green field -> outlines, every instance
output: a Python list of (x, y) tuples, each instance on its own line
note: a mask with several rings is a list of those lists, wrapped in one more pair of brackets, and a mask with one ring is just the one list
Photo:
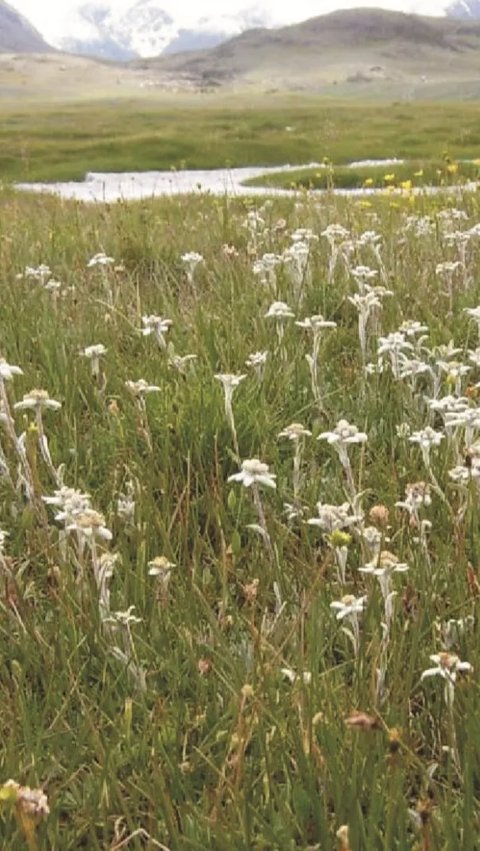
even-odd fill
[(415, 160), (384, 165), (350, 167), (346, 166), (335, 166), (327, 161), (322, 168), (308, 168), (285, 172), (272, 173), (246, 181), (247, 186), (262, 186), (270, 188), (321, 190), (348, 189), (367, 189), (378, 190), (396, 188), (401, 188), (408, 191), (414, 188), (419, 189), (433, 185), (447, 187), (477, 180), (480, 172), (480, 160), (473, 162), (456, 162), (447, 156), (442, 160), (433, 159)]
[[(480, 832), (480, 690), (479, 686), (480, 514), (480, 192), (462, 192), (460, 184), (477, 176), (480, 139), (480, 107), (473, 104), (350, 105), (275, 96), (228, 105), (220, 97), (23, 109), (3, 106), (0, 130), (0, 264), (3, 300), (0, 323), (0, 713), (0, 847), (13, 851), (156, 849), (179, 851), (477, 851)], [(444, 184), (444, 193), (353, 198), (302, 195), (272, 200), (202, 196), (91, 206), (14, 192), (12, 180), (81, 179), (86, 172), (302, 163), (327, 157), (332, 167), (273, 176), (273, 185), (316, 187)], [(408, 157), (406, 165), (348, 171), (352, 159)]]
[[(201, 198), (89, 207), (3, 191), (0, 246), (2, 285), (0, 392), (2, 400), (0, 503), (0, 563), (1, 846), (6, 849), (258, 849), (352, 850), (476, 849), (480, 827), (480, 690), (478, 686), (480, 562), (477, 420), (479, 368), (477, 323), (464, 312), (480, 303), (479, 202), (477, 195), (347, 201), (335, 198), (258, 203)], [(244, 460), (258, 458), (276, 478), (247, 488), (234, 479)], [(344, 418), (364, 433), (340, 455), (325, 437)], [(9, 779), (47, 793), (50, 812), (30, 813), (21, 789), (1, 786)], [(443, 406), (461, 418), (448, 428), (426, 400), (450, 398)], [(244, 375), (226, 406), (220, 374)], [(42, 396), (27, 400), (33, 388), (44, 389), (62, 408), (39, 412)], [(277, 320), (265, 316), (276, 301), (287, 302), (293, 317)], [(181, 256), (192, 250), (204, 256), (191, 274)], [(154, 315), (170, 320), (156, 338), (141, 331), (155, 325)], [(105, 346), (98, 365), (82, 353), (91, 346)], [(337, 326), (312, 333), (318, 313)], [(106, 265), (87, 265), (99, 251), (112, 258)], [(360, 346), (358, 310), (368, 311)], [(383, 583), (360, 567), (383, 571)]]
[(198, 95), (158, 100), (119, 101), (111, 100), (94, 104), (68, 104), (56, 107), (30, 104), (24, 107), (4, 106), (1, 111), (0, 142), (0, 178), (4, 180), (80, 180), (90, 171), (128, 171), (179, 168), (211, 168), (227, 166), (305, 164), (328, 158), (337, 166), (359, 159), (400, 157), (417, 160), (442, 160), (446, 153), (453, 159), (476, 159), (480, 153), (480, 108), (477, 102), (442, 104), (353, 104), (280, 95), (235, 99), (234, 105), (221, 96)]

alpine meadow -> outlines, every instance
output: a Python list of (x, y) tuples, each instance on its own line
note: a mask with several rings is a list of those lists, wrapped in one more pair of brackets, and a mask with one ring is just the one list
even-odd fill
[[(0, 325), (0, 846), (8, 851), (154, 851), (474, 851), (480, 847), (480, 106), (475, 78), (461, 65), (466, 88), (438, 76), (424, 98), (398, 70), (390, 95), (388, 78), (271, 91), (271, 76), (220, 80), (221, 45), (195, 59), (209, 86), (140, 89), (136, 75), (195, 61), (186, 54), (121, 65), (105, 62), (95, 97), (86, 95), (78, 57), (67, 57), (58, 89), (45, 94), (43, 71), (18, 79), (0, 103), (0, 266), (2, 282)], [(251, 181), (252, 194), (201, 190), (131, 201), (68, 201), (55, 181), (82, 181), (90, 174), (223, 169), (245, 166), (280, 167)], [(472, 23), (459, 33), (446, 17), (432, 51), (454, 36), (475, 45)], [(237, 37), (251, 61), (263, 30)], [(290, 49), (282, 29), (267, 58)], [(124, 92), (109, 78), (132, 73)], [(47, 53), (56, 68), (64, 54)], [(64, 81), (75, 66), (76, 84)]]

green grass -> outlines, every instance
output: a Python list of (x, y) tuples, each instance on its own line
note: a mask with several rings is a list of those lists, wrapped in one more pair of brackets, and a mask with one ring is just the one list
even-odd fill
[[(454, 391), (454, 378), (438, 366), (435, 347), (454, 340), (462, 363), (477, 345), (477, 329), (463, 309), (480, 304), (480, 261), (475, 237), (450, 290), (434, 271), (438, 263), (459, 257), (446, 235), (444, 208), (461, 208), (468, 219), (453, 219), (452, 230), (467, 230), (480, 220), (478, 196), (347, 201), (328, 196), (321, 204), (280, 199), (259, 209), (264, 223), (253, 237), (243, 223), (253, 203), (204, 197), (92, 207), (5, 192), (0, 197), (0, 267), (2, 271), (1, 355), (24, 370), (5, 386), (11, 405), (35, 387), (46, 389), (63, 407), (43, 414), (50, 453), (66, 484), (88, 493), (113, 535), (112, 542), (79, 548), (71, 531), (63, 545), (55, 507), (42, 505), (56, 484), (38, 449), (31, 412), (14, 411), (16, 435), (26, 432), (26, 463), (4, 424), (0, 433), (8, 474), (0, 477), (0, 527), (7, 532), (0, 587), (0, 698), (2, 726), (0, 785), (9, 779), (47, 790), (51, 812), (35, 829), (39, 848), (60, 851), (127, 847), (183, 849), (338, 849), (337, 829), (348, 824), (351, 851), (476, 848), (479, 834), (480, 696), (478, 666), (479, 539), (477, 482), (463, 487), (452, 482), (448, 471), (464, 459), (463, 431), (442, 440), (426, 470), (419, 448), (397, 434), (397, 426), (442, 428), (440, 415), (430, 418), (424, 398), (433, 394), (431, 373), (395, 380), (386, 360), (384, 373), (366, 378), (359, 349), (356, 310), (348, 297), (357, 291), (344, 260), (384, 270), (379, 282), (392, 290), (367, 337), (367, 359), (376, 361), (377, 340), (409, 318), (427, 324), (430, 333), (418, 353), (438, 377), (440, 397)], [(382, 644), (383, 604), (377, 581), (357, 571), (369, 556), (358, 532), (351, 530), (345, 585), (339, 585), (331, 540), (304, 521), (317, 515), (316, 502), (339, 504), (352, 498), (335, 448), (316, 438), (345, 417), (368, 434), (368, 443), (350, 446), (353, 482), (368, 526), (370, 509), (381, 502), (390, 513), (381, 544), (411, 569), (392, 578), (397, 592), (388, 645)], [(144, 691), (110, 648), (128, 648), (126, 631), (112, 632), (100, 607), (93, 563), (103, 551), (119, 555), (110, 584), (110, 611), (133, 610), (140, 622), (130, 625), (135, 664), (145, 672)], [(444, 701), (444, 680), (419, 678), (442, 646), (442, 627), (451, 617), (475, 619), (452, 640), (451, 650), (475, 666), (473, 673), (459, 676), (451, 715)], [(253, 259), (288, 249), (295, 228), (310, 228), (320, 238), (312, 243), (308, 271), (296, 283), (286, 265), (277, 267), (276, 283), (262, 284), (252, 271)], [(282, 340), (265, 314), (273, 300), (287, 301), (299, 320), (320, 312), (338, 326), (322, 335), (316, 402), (306, 357), (312, 353), (312, 335), (289, 320)], [(271, 548), (251, 525), (260, 523), (251, 490), (229, 480), (243, 459), (257, 457), (271, 466), (278, 488), (260, 491)], [(382, 237), (380, 259), (364, 244), (331, 267), (325, 227), (340, 222), (355, 239), (374, 228)], [(347, 593), (367, 596), (357, 656), (329, 605)], [(420, 508), (420, 518), (431, 521), (426, 544), (419, 543), (419, 526), (394, 504), (403, 499), (407, 482), (432, 481), (432, 506)], [(293, 443), (277, 436), (291, 422), (302, 422), (313, 434), (304, 440), (299, 496), (292, 489)], [(218, 372), (247, 374), (232, 397), (240, 459), (225, 414)], [(141, 332), (142, 316), (156, 313), (172, 320), (166, 351)], [(62, 284), (58, 298), (22, 274), (24, 267), (47, 263)], [(0, 826), (2, 848), (25, 848), (20, 827), (4, 806)], [(149, 573), (148, 562), (160, 554), (175, 562), (167, 594)], [(124, 383), (142, 378), (159, 387), (140, 412)], [(80, 350), (98, 342), (107, 348), (97, 380)], [(117, 501), (131, 484), (136, 506), (131, 524), (118, 516)], [(259, 349), (269, 351), (262, 383), (244, 361)], [(344, 721), (355, 710), (371, 713), (377, 729), (349, 728)], [(478, 367), (473, 367), (458, 389), (477, 405)], [(193, 249), (205, 257), (189, 282), (180, 255)], [(88, 258), (102, 250), (115, 259), (114, 266), (86, 269)], [(174, 354), (196, 354), (184, 376), (168, 363)], [(289, 683), (281, 669), (311, 672), (311, 681)], [(31, 472), (34, 496), (27, 497), (18, 466)], [(302, 515), (288, 522), (283, 503), (296, 503)], [(379, 697), (376, 671), (386, 667), (385, 689)], [(418, 825), (410, 813), (424, 813)], [(425, 235), (425, 215), (433, 224)]]
[(480, 108), (477, 103), (447, 104), (351, 104), (304, 97), (296, 98), (283, 95), (237, 99), (231, 105), (221, 96), (198, 95), (198, 98), (182, 97), (173, 105), (171, 101), (113, 101), (52, 107), (33, 104), (20, 108), (5, 105), (1, 110), (0, 147), (0, 178), (4, 180), (81, 180), (88, 171), (123, 171), (180, 168), (211, 168), (227, 166), (303, 164), (328, 158), (338, 166), (358, 159), (395, 157), (440, 160), (446, 151), (453, 159), (476, 158), (480, 150)]
[(325, 190), (330, 189), (359, 189), (363, 188), (380, 189), (389, 187), (418, 188), (425, 186), (448, 186), (478, 179), (479, 173), (479, 162), (452, 162), (448, 156), (445, 160), (414, 160), (390, 165), (355, 167), (336, 166), (327, 162), (324, 168), (307, 168), (287, 172), (272, 173), (244, 182), (248, 186), (261, 186), (273, 188)]

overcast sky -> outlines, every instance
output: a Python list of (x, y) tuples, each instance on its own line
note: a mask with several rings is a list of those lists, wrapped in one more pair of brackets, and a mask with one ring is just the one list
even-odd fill
[[(442, 0), (376, 0), (365, 0), (358, 2), (354, 0), (295, 0), (294, 4), (283, 0), (261, 0), (257, 3), (249, 0), (187, 0), (158, 0), (158, 6), (173, 15), (177, 21), (181, 16), (181, 25), (187, 25), (197, 19), (200, 15), (223, 14), (231, 14), (242, 8), (249, 8), (261, 7), (270, 11), (273, 22), (280, 24), (299, 21), (328, 12), (335, 8), (349, 8), (353, 6), (373, 6), (432, 14), (442, 6)], [(63, 30), (68, 10), (80, 4), (80, 0), (10, 0), (10, 4), (24, 14), (45, 36), (54, 35)], [(107, 0), (107, 4), (120, 10), (134, 5), (135, 0)]]

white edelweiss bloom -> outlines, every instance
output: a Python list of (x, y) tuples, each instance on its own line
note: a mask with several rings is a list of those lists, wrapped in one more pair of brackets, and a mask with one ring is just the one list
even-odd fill
[(470, 466), (460, 465), (453, 467), (448, 473), (449, 476), (454, 482), (466, 484), (471, 480), (480, 478), (480, 459), (472, 459)]
[(390, 576), (394, 573), (405, 572), (409, 570), (408, 564), (400, 562), (394, 554), (387, 550), (382, 550), (376, 558), (359, 568), (360, 572), (373, 575), (379, 578)]
[(447, 374), (448, 378), (452, 379), (456, 379), (470, 373), (471, 367), (461, 362), (452, 360), (446, 361), (438, 360), (437, 363), (438, 368), (443, 372)]
[(427, 373), (432, 373), (432, 368), (427, 364), (425, 362), (418, 359), (410, 359), (400, 352), (399, 359), (399, 363), (400, 365), (398, 377), (402, 379), (409, 377), (415, 377)]
[(424, 216), (412, 215), (406, 217), (405, 228), (405, 232), (413, 232), (415, 237), (424, 237), (433, 233), (435, 229), (435, 224), (433, 220), (430, 216)]
[(112, 264), (115, 262), (114, 258), (110, 257), (103, 252), (101, 252), (94, 255), (87, 263), (87, 268), (92, 268), (98, 266), (107, 266)]
[(233, 391), (247, 376), (244, 374), (230, 374), (220, 373), (213, 376), (222, 384), (224, 388), (226, 393), (233, 393)]
[(145, 379), (140, 379), (136, 381), (130, 380), (125, 381), (125, 385), (127, 388), (134, 396), (142, 398), (147, 394), (155, 392), (160, 392), (161, 388), (156, 385), (150, 385)]
[(329, 242), (334, 244), (338, 242), (342, 242), (350, 237), (350, 232), (344, 227), (342, 225), (333, 223), (328, 226), (325, 230), (321, 232), (322, 236), (326, 237)]
[(55, 280), (51, 279), (43, 285), (43, 289), (55, 295), (60, 291), (63, 285), (62, 282)]
[(298, 242), (302, 241), (307, 242), (319, 242), (319, 237), (309, 228), (298, 228), (291, 233), (290, 237), (293, 242)]
[(427, 404), (431, 411), (432, 410), (438, 412), (444, 415), (447, 413), (459, 414), (469, 408), (469, 400), (465, 397), (458, 397), (449, 394), (447, 396), (436, 399), (426, 399)]
[(363, 265), (359, 265), (351, 269), (350, 272), (357, 284), (361, 284), (365, 285), (367, 282), (375, 280), (378, 276), (378, 271), (368, 266)]
[(61, 403), (50, 398), (47, 391), (38, 389), (34, 389), (23, 396), (23, 400), (14, 404), (14, 409), (21, 410), (31, 409), (37, 411), (44, 409), (57, 410), (61, 409)]
[(403, 332), (397, 331), (389, 334), (385, 337), (378, 337), (378, 354), (381, 355), (387, 353), (399, 354), (400, 352), (411, 351), (413, 350), (413, 345), (407, 341), (406, 336)]
[(167, 346), (165, 336), (168, 332), (172, 324), (172, 320), (168, 319), (153, 314), (151, 315), (142, 315), (142, 323), (144, 327), (141, 330), (143, 336), (148, 336), (153, 334), (161, 348), (166, 349)]
[(187, 252), (180, 256), (183, 263), (189, 266), (195, 266), (204, 260), (204, 257), (200, 253), (193, 251)]
[(368, 437), (366, 433), (360, 432), (356, 426), (343, 419), (341, 419), (337, 424), (334, 430), (330, 432), (324, 432), (318, 436), (317, 440), (326, 440), (330, 444), (336, 444), (346, 446), (350, 444), (362, 443), (367, 441)]
[(93, 361), (98, 360), (102, 356), (106, 354), (107, 348), (102, 344), (94, 344), (86, 347), (80, 351), (80, 355), (89, 359)]
[(457, 355), (462, 354), (463, 350), (460, 348), (455, 346), (453, 340), (450, 340), (448, 344), (444, 344), (437, 346), (433, 349), (433, 354), (437, 359), (446, 360), (456, 358)]
[(446, 429), (461, 427), (466, 427), (470, 430), (480, 429), (480, 408), (467, 408), (457, 412), (446, 412), (444, 416), (445, 424)]
[(20, 367), (9, 364), (7, 362), (4, 358), (0, 358), (0, 380), (7, 381), (12, 380), (15, 375), (23, 375), (23, 371)]
[(356, 293), (352, 296), (348, 296), (348, 301), (350, 301), (361, 314), (370, 314), (374, 307), (382, 308), (382, 304), (380, 300), (373, 289), (369, 289), (364, 294)]
[(6, 538), (9, 537), (9, 533), (7, 531), (3, 530), (0, 529), (0, 555), (4, 556), (5, 552)]
[(404, 501), (396, 501), (395, 506), (406, 509), (411, 514), (415, 514), (423, 507), (429, 507), (431, 504), (431, 489), (429, 484), (423, 481), (419, 481), (414, 483), (407, 483), (405, 490), (406, 495)]
[(480, 324), (480, 306), (478, 306), (474, 308), (464, 308), (463, 312), (465, 313), (476, 322)]
[(318, 526), (326, 532), (331, 533), (339, 529), (344, 529), (361, 522), (363, 519), (362, 515), (352, 514), (350, 504), (346, 502), (340, 505), (324, 504), (318, 501), (317, 508), (318, 516), (307, 520), (308, 525)]
[(157, 556), (148, 562), (149, 572), (148, 570), (148, 575), (158, 577), (165, 584), (170, 578), (172, 569), (177, 565), (169, 561), (167, 557), (162, 555), (163, 556)]
[(187, 371), (188, 365), (193, 363), (193, 361), (197, 359), (197, 355), (193, 354), (189, 354), (181, 356), (173, 354), (169, 357), (168, 364), (169, 366), (175, 369), (182, 375), (186, 375)]
[(411, 433), (413, 434), (409, 437), (409, 442), (418, 444), (423, 449), (429, 449), (434, 446), (439, 446), (441, 442), (445, 437), (443, 433), (435, 430), (428, 425), (425, 429)]
[(469, 360), (477, 369), (480, 368), (480, 347), (477, 347), (476, 349), (468, 351), (468, 358)]
[(428, 334), (429, 332), (428, 326), (424, 325), (418, 321), (414, 320), (406, 320), (400, 325), (399, 332), (403, 334), (407, 337), (414, 337), (421, 334), (421, 335)]
[(283, 506), (284, 513), (288, 522), (291, 522), (302, 519), (305, 511), (304, 508), (296, 504), (287, 503), (285, 502)]
[(459, 672), (469, 672), (473, 670), (472, 664), (466, 662), (462, 662), (456, 654), (444, 651), (430, 656), (430, 660), (434, 662), (435, 667), (427, 669), (421, 674), (421, 680), (431, 676), (439, 676), (446, 680), (449, 684), (454, 685)]
[(356, 242), (357, 247), (375, 246), (382, 242), (383, 236), (377, 232), (373, 230), (367, 230), (362, 233), (358, 238)]
[(365, 543), (372, 556), (377, 559), (380, 552), (380, 548), (384, 537), (381, 531), (376, 526), (368, 526), (359, 530), (360, 537)]
[(92, 540), (97, 538), (108, 541), (112, 540), (112, 533), (105, 525), (105, 519), (102, 514), (91, 508), (86, 508), (81, 511), (77, 512), (66, 526), (66, 531), (74, 531), (81, 537)]
[(136, 609), (135, 605), (130, 605), (127, 610), (113, 612), (103, 619), (103, 623), (110, 623), (113, 625), (125, 626), (129, 627), (132, 624), (137, 624), (142, 623), (142, 619), (135, 616), (132, 612)]
[(300, 321), (296, 321), (295, 325), (312, 332), (317, 335), (320, 331), (337, 327), (337, 322), (325, 320), (321, 314), (317, 314)]
[(265, 221), (257, 210), (252, 210), (247, 213), (246, 218), (242, 224), (242, 226), (246, 228), (253, 234), (263, 231), (265, 227), (266, 223)]
[(311, 436), (312, 432), (304, 427), (302, 424), (296, 422), (291, 424), (281, 431), (278, 435), (279, 439), (280, 437), (287, 438), (292, 441), (298, 441), (301, 437)]
[(294, 318), (295, 314), (288, 306), (285, 302), (277, 301), (271, 304), (266, 314), (264, 314), (265, 318), (273, 318), (277, 320), (285, 320), (290, 318)]
[(364, 611), (367, 596), (356, 597), (353, 595), (344, 595), (340, 601), (335, 601), (330, 604), (330, 608), (331, 608), (337, 611), (336, 618), (338, 620), (348, 617), (356, 616)]
[(259, 278), (262, 284), (275, 284), (276, 280), (276, 268), (282, 263), (282, 257), (272, 253), (266, 253), (261, 258), (254, 261), (252, 269), (254, 275)]
[(383, 373), (385, 368), (383, 362), (380, 358), (377, 363), (371, 362), (367, 363), (365, 367), (365, 373), (368, 375), (379, 375)]
[(245, 365), (252, 368), (254, 370), (258, 380), (262, 380), (268, 355), (268, 351), (258, 351), (249, 355), (245, 361)]
[(268, 356), (268, 351), (258, 351), (249, 355), (245, 362), (246, 366), (252, 366), (254, 367), (265, 364)]
[(244, 460), (241, 465), (241, 471), (228, 477), (228, 482), (232, 481), (241, 482), (245, 487), (249, 487), (253, 485), (263, 485), (272, 488), (276, 488), (275, 475), (269, 472), (269, 466), (256, 458)]
[(41, 498), (45, 503), (61, 509), (61, 511), (56, 515), (55, 519), (60, 522), (70, 519), (77, 513), (83, 512), (91, 507), (91, 499), (90, 495), (82, 492), (80, 490), (63, 485), (62, 487), (54, 491), (54, 496), (45, 496)]
[(452, 618), (443, 623), (438, 621), (435, 624), (436, 628), (440, 635), (445, 649), (449, 650), (454, 646), (459, 643), (460, 639), (467, 633), (471, 633), (475, 625), (475, 619), (472, 614), (466, 617), (457, 619)]
[(300, 680), (306, 685), (310, 684), (312, 679), (312, 675), (310, 671), (304, 671), (300, 674), (298, 674), (292, 669), (285, 667), (280, 669), (283, 675), (292, 685), (296, 682)]
[[(45, 264), (41, 264), (37, 267), (33, 267), (27, 266), (24, 271), (23, 276), (28, 279), (33, 279), (39, 281), (42, 286), (51, 276), (53, 274), (49, 266)], [(18, 277), (22, 277), (21, 275)]]

